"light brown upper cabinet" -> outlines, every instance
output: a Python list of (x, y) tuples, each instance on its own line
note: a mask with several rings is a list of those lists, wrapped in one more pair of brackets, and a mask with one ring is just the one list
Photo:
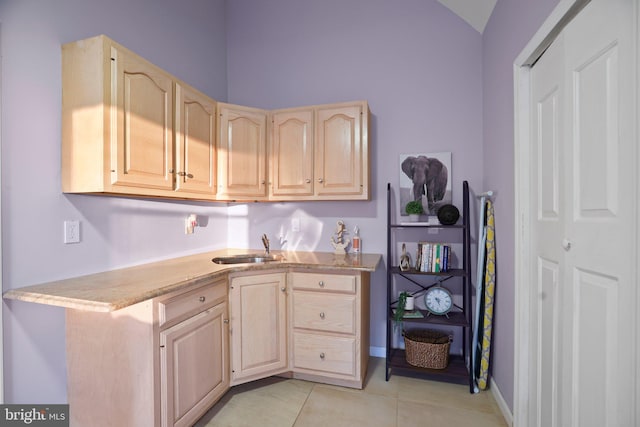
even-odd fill
[(63, 85), (62, 106), (62, 186), (65, 193), (99, 193), (147, 196), (213, 199), (215, 192), (215, 102), (134, 53), (104, 36), (96, 37), (67, 44), (62, 47), (62, 81)]
[(288, 200), (301, 197), (314, 195), (314, 188), (313, 119), (314, 113), (312, 108), (296, 109), (273, 111), (271, 115), (270, 150), (271, 167), (270, 174), (270, 198), (274, 200)]
[(183, 83), (176, 83), (175, 88), (176, 99), (175, 118), (176, 140), (176, 164), (178, 169), (175, 170), (176, 182), (175, 187), (176, 191), (190, 193), (207, 195), (207, 198), (215, 196), (217, 189), (216, 140), (216, 102)]
[(322, 105), (271, 111), (217, 102), (105, 36), (100, 36), (62, 45), (62, 190), (67, 193), (93, 193), (150, 197), (232, 201), (369, 200), (368, 106), (366, 101)]
[(219, 130), (218, 147), (218, 178), (218, 200), (267, 200), (267, 149), (266, 145), (267, 111), (238, 105), (218, 103), (218, 126)]
[(271, 181), (270, 200), (369, 200), (369, 195), (368, 106), (365, 101), (322, 105), (302, 108), (272, 111), (271, 116), (270, 148), (271, 168)]

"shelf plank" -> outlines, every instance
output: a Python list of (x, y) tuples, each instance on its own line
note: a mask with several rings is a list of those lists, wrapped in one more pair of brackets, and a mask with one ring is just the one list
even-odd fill
[(462, 269), (450, 269), (445, 272), (434, 273), (436, 272), (424, 272), (413, 269), (405, 271), (400, 270), (400, 268), (394, 265), (391, 269), (391, 273), (401, 275), (418, 275), (441, 276), (458, 276), (462, 277), (466, 275), (465, 271)]
[(448, 225), (438, 224), (431, 224), (419, 223), (415, 224), (405, 223), (398, 224), (390, 224), (390, 228), (429, 228), (450, 229), (463, 228), (466, 226), (463, 224)]
[(432, 369), (417, 367), (409, 364), (406, 359), (404, 350), (396, 349), (392, 349), (389, 366), (394, 374), (421, 378), (430, 380), (468, 385), (469, 383), (469, 374), (463, 357), (458, 355), (450, 355), (448, 366), (444, 369)]
[[(415, 323), (428, 324), (452, 326), (469, 327), (470, 325), (463, 312), (452, 312), (448, 313), (449, 317), (430, 314), (425, 310), (416, 309), (423, 314), (424, 318), (403, 318), (403, 323)], [(393, 314), (392, 312), (389, 317), (390, 321), (394, 321)]]

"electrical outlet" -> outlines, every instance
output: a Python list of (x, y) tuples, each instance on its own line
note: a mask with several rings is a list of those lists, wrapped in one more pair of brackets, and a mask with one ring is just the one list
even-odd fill
[(300, 219), (298, 218), (292, 218), (291, 222), (292, 232), (299, 232), (300, 230)]
[(197, 219), (197, 215), (194, 214), (190, 214), (185, 220), (185, 234), (193, 234), (194, 232), (194, 228), (198, 226)]
[(74, 220), (64, 221), (64, 244), (76, 243), (80, 243), (80, 221)]

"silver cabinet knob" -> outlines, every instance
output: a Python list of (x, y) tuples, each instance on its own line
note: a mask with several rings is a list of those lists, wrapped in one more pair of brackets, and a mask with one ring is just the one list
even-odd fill
[(306, 179), (305, 181), (306, 183), (310, 183), (312, 181), (310, 179)]
[(323, 183), (324, 182), (323, 178), (319, 178), (318, 181), (319, 183)]
[(202, 297), (199, 297), (199, 301), (201, 302), (205, 302), (206, 298), (204, 296), (200, 296)]
[(281, 289), (282, 292), (285, 292), (286, 290), (285, 286), (284, 288), (283, 286)]
[(223, 323), (228, 324), (229, 322), (229, 320), (228, 319), (224, 319), (223, 322)]
[(323, 312), (322, 311), (319, 315), (321, 319), (324, 319), (325, 317), (325, 313)]
[(571, 248), (571, 242), (569, 239), (565, 238), (562, 242), (562, 246), (565, 251), (569, 251)]
[(325, 357), (325, 353), (323, 352), (321, 353), (320, 354), (320, 359), (323, 359), (324, 361)]
[(324, 287), (324, 283), (325, 282), (321, 281), (318, 283), (319, 287), (323, 288)]

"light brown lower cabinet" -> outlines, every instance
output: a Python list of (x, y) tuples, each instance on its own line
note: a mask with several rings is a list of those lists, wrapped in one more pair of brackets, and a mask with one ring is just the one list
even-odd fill
[(289, 277), (292, 290), (290, 302), (292, 317), (291, 328), (292, 344), (291, 348), (293, 377), (297, 378), (356, 388), (362, 388), (367, 369), (369, 350), (369, 273), (341, 274), (319, 271), (314, 273), (302, 272), (291, 272)]
[(227, 289), (227, 279), (224, 277), (186, 292), (178, 292), (136, 304), (113, 312), (105, 313), (66, 309), (68, 399), (70, 407), (70, 426), (190, 426), (208, 410), (229, 388)]
[(169, 328), (160, 333), (161, 359), (160, 365), (162, 426), (190, 426), (206, 412), (229, 388), (229, 380), (227, 364), (228, 339), (226, 323), (227, 302), (217, 305)]
[(221, 276), (185, 291), (178, 291), (109, 313), (66, 309), (68, 399), (71, 426), (192, 426), (232, 385), (278, 375), (362, 389), (367, 367), (369, 343), (369, 273), (281, 269)]
[(319, 382), (357, 388), (362, 388), (367, 368), (369, 349), (369, 273), (338, 273), (319, 270), (307, 270), (258, 274), (254, 272), (232, 275), (230, 279), (231, 386), (275, 375), (279, 375)]
[(254, 273), (230, 276), (230, 285), (231, 384), (235, 385), (285, 372), (288, 368), (287, 347), (287, 305), (286, 272), (281, 272), (256, 274)]

